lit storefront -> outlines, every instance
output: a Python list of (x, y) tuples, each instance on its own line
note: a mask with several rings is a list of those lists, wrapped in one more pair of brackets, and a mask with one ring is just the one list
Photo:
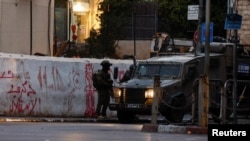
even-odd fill
[(76, 41), (78, 43), (83, 43), (85, 38), (87, 38), (89, 35), (89, 10), (90, 12), (89, 0), (74, 0), (73, 3), (72, 12), (73, 10), (73, 15), (72, 26), (75, 26), (76, 28), (76, 33), (72, 33), (75, 34), (77, 38)]
[[(72, 44), (62, 45), (68, 43), (68, 41), (73, 42), (76, 47), (80, 48), (80, 50), (82, 50), (85, 42), (85, 39), (89, 37), (89, 31), (93, 28), (97, 29), (99, 26), (97, 19), (96, 21), (97, 9), (98, 5), (100, 1), (101, 0), (55, 0), (55, 16), (54, 23), (55, 27), (54, 34), (54, 38), (55, 42), (54, 47), (54, 56), (63, 56), (63, 50), (67, 50), (67, 48), (71, 48), (72, 50)], [(68, 49), (68, 50), (67, 54), (70, 50), (70, 49)]]
[[(91, 28), (96, 28), (94, 27), (99, 25), (98, 24), (96, 20), (97, 7), (99, 2), (101, 1), (98, 0), (55, 0), (55, 37), (56, 37), (58, 41), (65, 41), (69, 40), (71, 41), (73, 40), (72, 36), (73, 36), (77, 37), (75, 41), (77, 43), (84, 43), (84, 40), (89, 37), (89, 32)], [(72, 32), (72, 28), (75, 29), (74, 33)]]

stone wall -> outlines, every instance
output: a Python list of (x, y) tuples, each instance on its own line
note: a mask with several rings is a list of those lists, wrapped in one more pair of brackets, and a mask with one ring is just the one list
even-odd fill
[(116, 52), (119, 57), (122, 57), (124, 55), (134, 55), (135, 53), (136, 58), (139, 59), (146, 59), (150, 57), (151, 44), (151, 40), (137, 40), (136, 39), (135, 44), (134, 46), (134, 41), (128, 40), (120, 40), (122, 41), (118, 41), (118, 46), (120, 46), (116, 48)]
[(250, 1), (248, 0), (242, 0), (238, 1), (238, 7), (237, 5), (238, 14), (242, 16), (242, 25), (240, 30), (238, 30), (238, 34), (240, 37), (240, 43), (242, 44), (249, 45), (250, 43), (250, 15)]

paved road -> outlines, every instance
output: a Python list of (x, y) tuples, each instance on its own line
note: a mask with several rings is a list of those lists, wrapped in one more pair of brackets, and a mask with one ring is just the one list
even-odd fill
[(74, 123), (70, 122), (64, 123), (66, 122), (0, 122), (0, 141), (207, 141), (207, 135), (201, 134), (179, 134), (147, 132), (143, 132), (141, 131), (143, 124), (130, 124), (108, 123), (84, 123), (80, 122), (78, 123), (74, 122)]

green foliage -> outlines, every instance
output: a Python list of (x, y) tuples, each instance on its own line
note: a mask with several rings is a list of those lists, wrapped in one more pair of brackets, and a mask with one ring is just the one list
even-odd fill
[(181, 37), (183, 36), (183, 32), (185, 32), (187, 28), (187, 6), (189, 2), (190, 1), (184, 0), (171, 0), (163, 1), (159, 0), (158, 3), (159, 22), (160, 25), (159, 26), (162, 31), (160, 32), (166, 32), (170, 33), (171, 36), (177, 37)]
[[(158, 0), (158, 9), (159, 27), (159, 31), (163, 32), (167, 32), (171, 35), (175, 37), (181, 38), (185, 38), (186, 36), (186, 32), (189, 31), (194, 31), (197, 29), (198, 25), (198, 21), (188, 21), (187, 18), (187, 9), (188, 5), (199, 5), (199, 0)], [(226, 15), (227, 7), (227, 1), (217, 1), (213, 0), (215, 1), (211, 1), (211, 14), (210, 21), (214, 23), (214, 35), (219, 36), (225, 37), (226, 36), (226, 32), (224, 29), (224, 24)], [(206, 1), (204, 0), (203, 6), (203, 10), (202, 21), (205, 22), (205, 15), (206, 7), (205, 3)]]
[(100, 20), (101, 25), (101, 28), (97, 30), (93, 29), (91, 31), (90, 37), (86, 39), (87, 46), (89, 49), (89, 53), (91, 57), (99, 58), (108, 57), (112, 58), (116, 58), (115, 51), (116, 46), (117, 48), (116, 40), (120, 38), (121, 32), (122, 27), (128, 22), (126, 18), (123, 17), (127, 17), (131, 14), (132, 0), (104, 0), (103, 2), (99, 3), (99, 10), (102, 14), (98, 15), (98, 20)]
[[(115, 50), (117, 46), (116, 42), (121, 36), (121, 31), (126, 24), (131, 21), (127, 18), (132, 16), (133, 10), (133, 3), (143, 1), (141, 0), (105, 0), (99, 4), (99, 11), (102, 13), (97, 17), (101, 24), (101, 28), (97, 30), (92, 29), (91, 32), (90, 37), (86, 39), (87, 46), (89, 50), (90, 57), (101, 58), (105, 57), (116, 58), (115, 54)], [(182, 38), (186, 38), (187, 31), (195, 31), (198, 26), (198, 21), (187, 21), (187, 9), (188, 5), (199, 5), (199, 0), (156, 0), (158, 5), (158, 32), (165, 32), (169, 33), (173, 37)], [(224, 25), (227, 8), (227, 1), (211, 1), (211, 19), (210, 21), (214, 23), (214, 35), (219, 36), (226, 37), (226, 32), (224, 29)], [(205, 0), (204, 1), (203, 8), (203, 22), (205, 22)]]

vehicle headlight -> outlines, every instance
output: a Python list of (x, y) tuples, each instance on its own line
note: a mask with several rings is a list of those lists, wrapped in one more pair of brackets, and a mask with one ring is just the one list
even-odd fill
[(153, 98), (154, 94), (154, 90), (153, 89), (149, 89), (145, 91), (145, 98)]
[(121, 96), (121, 90), (118, 88), (113, 88), (114, 97), (116, 98)]

